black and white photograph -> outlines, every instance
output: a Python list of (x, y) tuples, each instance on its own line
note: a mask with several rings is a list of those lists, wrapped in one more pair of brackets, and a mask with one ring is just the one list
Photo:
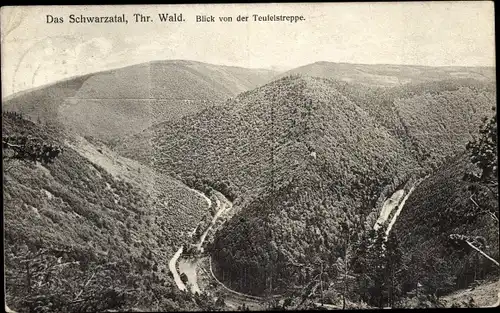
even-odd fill
[(482, 308), (500, 306), (500, 280), (495, 22), (493, 1), (415, 1), (407, 2), (371, 2), (132, 5), (1, 6), (1, 52), (4, 303), (6, 313), (260, 311)]

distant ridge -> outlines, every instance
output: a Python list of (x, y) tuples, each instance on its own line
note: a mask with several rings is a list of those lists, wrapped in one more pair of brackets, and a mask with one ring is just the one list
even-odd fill
[(76, 77), (17, 93), (2, 101), (3, 110), (8, 110), (22, 112), (32, 119), (65, 126), (83, 135), (88, 135), (107, 140), (140, 131), (158, 122), (167, 121), (181, 117), (187, 114), (195, 113), (205, 107), (210, 103), (223, 101), (241, 92), (252, 89), (267, 82), (277, 74), (273, 71), (262, 69), (249, 69), (232, 66), (215, 65), (194, 61), (176, 60), (153, 61)]
[(290, 75), (298, 74), (326, 78), (332, 78), (343, 81), (381, 87), (390, 87), (410, 83), (422, 83), (447, 79), (466, 78), (470, 78), (482, 81), (494, 81), (496, 76), (496, 72), (494, 67), (470, 67), (448, 66), (436, 67), (417, 65), (372, 64), (363, 64), (341, 63), (320, 61), (292, 69), (278, 75), (278, 78)]

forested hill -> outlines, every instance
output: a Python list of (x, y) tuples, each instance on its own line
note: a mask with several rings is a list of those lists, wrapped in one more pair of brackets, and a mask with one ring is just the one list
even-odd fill
[[(315, 264), (336, 262), (343, 256), (346, 231), (362, 235), (372, 228), (379, 213), (376, 206), (380, 199), (411, 178), (438, 168), (447, 156), (460, 153), (477, 130), (483, 117), (491, 116), (495, 98), (495, 86), (473, 80), (454, 80), (418, 85), (389, 88), (377, 88), (349, 84), (336, 80), (299, 76), (289, 76), (242, 94), (222, 105), (210, 107), (199, 114), (187, 116), (172, 123), (162, 123), (124, 141), (118, 148), (121, 153), (150, 164), (158, 170), (177, 175), (186, 182), (200, 181), (222, 191), (243, 208), (217, 235), (213, 247), (215, 271), (232, 287), (250, 293), (279, 292), (308, 283), (319, 270)], [(333, 277), (337, 274), (333, 269), (327, 274)], [(143, 144), (141, 149), (132, 149), (139, 143)]]
[(88, 135), (107, 140), (138, 132), (158, 122), (172, 120), (198, 111), (215, 102), (223, 101), (239, 93), (269, 82), (277, 72), (266, 70), (214, 65), (194, 61), (170, 60), (150, 62), (107, 71), (94, 73), (66, 80), (42, 87), (18, 93), (3, 101), (2, 106), (4, 110), (21, 112), (32, 120), (62, 125), (83, 135)]
[(482, 118), (494, 115), (491, 109), (496, 102), (496, 84), (490, 81), (483, 82), (472, 79), (448, 79), (439, 81), (413, 84), (388, 88), (367, 87), (362, 85), (337, 82), (338, 85), (351, 100), (364, 108), (395, 136), (405, 143), (406, 148), (413, 151), (421, 163), (433, 166), (437, 165), (435, 161), (449, 155), (453, 155), (458, 151), (463, 150), (465, 144), (476, 135)]
[(329, 78), (352, 83), (357, 83), (370, 86), (388, 87), (399, 86), (406, 84), (412, 84), (438, 81), (448, 79), (473, 79), (481, 81), (494, 81), (496, 72), (494, 67), (433, 67), (427, 66), (405, 65), (375, 64), (358, 64), (327, 62), (321, 61), (295, 68), (279, 75), (278, 77), (282, 77), (297, 74), (316, 77)]
[(174, 122), (158, 124), (121, 142), (115, 149), (128, 156), (154, 165), (157, 169), (178, 174), (186, 178), (190, 176), (226, 182), (234, 186), (236, 195), (241, 196), (269, 185), (271, 177), (275, 180), (290, 178), (309, 162), (316, 164), (323, 160), (340, 164), (351, 172), (363, 174), (386, 163), (402, 164), (408, 162), (426, 167), (435, 166), (446, 157), (464, 149), (465, 145), (477, 131), (482, 118), (493, 115), (491, 108), (496, 100), (495, 85), (471, 80), (452, 80), (390, 88), (377, 88), (345, 83), (336, 80), (299, 76), (289, 76), (242, 94), (222, 105), (211, 106), (198, 114), (189, 115)]
[[(488, 279), (500, 273), (500, 268), (489, 259), (478, 253), (465, 240), (471, 243), (495, 260), (499, 260), (498, 178), (497, 119), (496, 116), (486, 120), (467, 146), (467, 151), (451, 158), (436, 170), (434, 174), (424, 181), (409, 198), (395, 226), (394, 231), (400, 239), (402, 251), (409, 257), (406, 264), (409, 274), (406, 280), (415, 285), (418, 281), (425, 286), (426, 292), (431, 293), (444, 294), (452, 290), (467, 288), (470, 284)], [(496, 300), (490, 300), (493, 304)]]
[[(6, 303), (12, 309), (18, 312), (58, 312), (119, 310), (160, 311), (201, 310), (205, 307), (194, 303), (189, 295), (181, 293), (169, 275), (167, 264), (175, 249), (185, 238), (184, 234), (193, 229), (203, 214), (207, 213), (205, 200), (192, 192), (184, 186), (160, 175), (147, 177), (154, 185), (145, 187), (110, 171), (83, 155), (66, 143), (69, 139), (57, 128), (52, 129), (29, 121), (11, 112), (4, 112), (2, 118), (3, 160), (3, 195)], [(20, 145), (12, 140), (16, 138), (28, 138), (25, 153), (39, 142), (48, 145), (57, 145), (63, 151), (49, 163), (39, 160), (35, 162), (31, 157), (15, 152), (9, 145)], [(122, 164), (127, 177), (145, 175), (126, 166), (125, 159), (104, 160), (107, 156), (100, 151), (98, 158), (112, 164)]]
[[(350, 100), (329, 80), (303, 77), (287, 77), (238, 96), (224, 105), (211, 107), (197, 115), (191, 115), (175, 122), (159, 124), (136, 136), (132, 136), (117, 148), (125, 155), (151, 163), (156, 169), (179, 174), (185, 178), (197, 176), (215, 181), (227, 181), (236, 195), (254, 194), (275, 180), (275, 187), (287, 185), (289, 181), (310, 166), (319, 167), (331, 162), (344, 170), (366, 174), (373, 169), (382, 168), (389, 164), (403, 164), (412, 159), (401, 143), (395, 138), (365, 110)], [(136, 143), (144, 143), (144, 149), (132, 149)], [(152, 152), (155, 157), (147, 159)]]

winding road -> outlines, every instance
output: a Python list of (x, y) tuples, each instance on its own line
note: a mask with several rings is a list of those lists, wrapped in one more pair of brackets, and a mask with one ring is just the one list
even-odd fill
[(181, 279), (179, 274), (176, 268), (177, 261), (183, 251), (183, 247), (182, 245), (170, 260), (169, 263), (169, 268), (174, 278), (174, 280), (177, 286), (181, 291), (185, 291), (186, 290), (186, 286), (185, 285)]
[(222, 195), (216, 195), (216, 201), (217, 205), (216, 209), (216, 213), (213, 218), (210, 225), (206, 229), (203, 233), (199, 240), (198, 244), (196, 244), (197, 249), (201, 252), (202, 248), (202, 246), (205, 240), (207, 235), (212, 228), (215, 224), (220, 215), (225, 212), (227, 207), (229, 206), (226, 204), (230, 202), (224, 197), (226, 201), (224, 201), (221, 205), (221, 202), (218, 197), (221, 196), (223, 197)]
[[(179, 272), (185, 274), (188, 280), (190, 287), (190, 291), (193, 293), (201, 293), (197, 279), (197, 270), (199, 262), (199, 257), (182, 258), (182, 254), (185, 246), (181, 246), (170, 260), (169, 263), (169, 268), (174, 278), (174, 280), (178, 288), (182, 291), (188, 290), (183, 281), (181, 280)], [(211, 222), (200, 237), (199, 241), (194, 245), (199, 252), (203, 252), (203, 245), (208, 234), (221, 216), (223, 214), (232, 209), (232, 203), (220, 193), (215, 191), (214, 194), (216, 198), (216, 212), (211, 221)], [(208, 205), (207, 209), (211, 208), (212, 202), (206, 195), (196, 190), (192, 190), (206, 199)], [(199, 226), (199, 223), (190, 234), (191, 238)], [(176, 268), (178, 263), (179, 270)]]
[[(201, 269), (209, 278), (214, 280), (222, 289), (225, 293), (225, 302), (230, 308), (235, 309), (243, 304), (247, 307), (253, 310), (260, 310), (264, 308), (262, 303), (266, 300), (264, 298), (245, 294), (232, 290), (219, 281), (213, 272), (211, 265), (211, 259), (209, 256), (210, 267), (209, 271), (201, 266), (203, 259), (196, 256), (184, 257), (182, 255), (185, 247), (181, 246), (169, 261), (169, 268), (173, 276), (177, 287), (182, 291), (187, 291), (189, 286), (191, 293), (201, 293), (201, 288), (199, 287), (198, 280), (197, 270)], [(217, 208), (211, 222), (200, 237), (199, 241), (194, 245), (199, 252), (203, 252), (203, 245), (208, 235), (218, 220), (222, 216), (233, 208), (232, 203), (224, 196), (218, 192), (214, 192)], [(188, 282), (188, 286), (179, 278), (182, 273), (186, 275)], [(190, 235), (191, 238), (196, 229), (200, 225), (199, 223)], [(212, 202), (206, 201), (210, 204), (207, 209), (209, 208)], [(208, 197), (204, 196), (209, 200)]]
[[(201, 260), (198, 256), (183, 257), (184, 246), (181, 246), (169, 261), (169, 268), (174, 278), (175, 283), (180, 290), (185, 291), (188, 289), (184, 283), (180, 278), (180, 272), (186, 275), (191, 293), (202, 293), (198, 283), (197, 270), (200, 268), (223, 289), (228, 296), (226, 300), (230, 306), (235, 307), (244, 303), (247, 305), (251, 303), (257, 306), (262, 304), (266, 300), (265, 298), (241, 293), (231, 289), (224, 285), (215, 275), (212, 268), (211, 258), (209, 256), (209, 272), (205, 269), (201, 267)], [(397, 190), (385, 201), (378, 218), (374, 226), (375, 230), (379, 229), (391, 216), (395, 208), (398, 210), (393, 214), (386, 231), (386, 237), (390, 232), (407, 200), (415, 188), (423, 179), (415, 183), (406, 194), (404, 189)], [(216, 204), (216, 212), (208, 226), (200, 237), (198, 242), (193, 245), (199, 252), (203, 252), (203, 245), (209, 233), (220, 217), (232, 209), (232, 203), (219, 192), (214, 192)], [(208, 205), (207, 209), (211, 208), (212, 202), (206, 195), (196, 190), (192, 190), (206, 199)], [(335, 305), (323, 304), (324, 307), (330, 309), (339, 309)], [(191, 238), (200, 225), (199, 223), (190, 235)], [(278, 298), (281, 296), (273, 296), (273, 298)]]

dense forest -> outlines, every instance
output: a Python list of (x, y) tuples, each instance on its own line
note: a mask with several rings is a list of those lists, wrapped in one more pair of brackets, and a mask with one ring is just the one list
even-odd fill
[[(194, 116), (188, 116), (173, 123), (159, 124), (119, 145), (117, 149), (126, 156), (138, 159), (185, 181), (198, 177), (198, 181), (222, 182), (231, 189), (231, 196), (242, 208), (216, 235), (211, 248), (215, 269), (219, 278), (234, 289), (256, 295), (277, 294), (302, 288), (314, 281), (321, 267), (325, 282), (335, 283), (348, 251), (355, 256), (355, 245), (363, 245), (371, 235), (375, 241), (372, 230), (380, 209), (381, 200), (407, 181), (431, 175), (409, 201), (409, 207), (419, 195), (429, 195), (428, 184), (441, 176), (447, 165), (465, 151), (466, 145), (478, 131), (483, 119), (494, 115), (490, 108), (495, 105), (496, 92), (493, 84), (470, 80), (451, 80), (386, 88), (368, 87), (334, 80), (299, 76), (286, 77), (242, 94), (220, 106), (213, 106)], [(401, 227), (413, 232), (412, 240), (421, 240), (427, 226), (406, 221), (402, 216), (402, 222), (398, 221), (395, 232)], [(376, 306), (393, 303), (394, 297), (386, 294), (377, 296), (356, 292), (358, 299)], [(130, 149), (131, 142), (151, 142), (153, 157)], [(398, 292), (413, 290), (406, 283), (416, 283), (400, 272)], [(363, 273), (357, 273), (357, 284), (369, 289), (367, 280), (373, 284), (374, 278), (361, 279)], [(390, 242), (399, 250), (413, 245), (401, 234), (403, 245)], [(443, 219), (445, 215), (437, 215), (431, 211), (427, 220)], [(422, 282), (430, 290), (433, 285), (422, 277)], [(440, 186), (434, 190), (444, 196)], [(399, 265), (410, 261), (401, 259)]]
[[(204, 206), (204, 199), (192, 195), (189, 191), (171, 183), (167, 188), (168, 192), (155, 195), (130, 182), (111, 175), (104, 169), (86, 159), (65, 144), (65, 136), (61, 132), (27, 120), (18, 114), (3, 112), (2, 138), (25, 138), (27, 142), (22, 151), (31, 152), (29, 142), (38, 142), (64, 147), (64, 151), (49, 162), (30, 158), (31, 153), (23, 157), (11, 153), (11, 146), (3, 144), (3, 184), (6, 303), (18, 312), (48, 312), (128, 310), (205, 310), (215, 303), (205, 298), (194, 298), (190, 295), (179, 291), (173, 282), (166, 266), (176, 246), (186, 240), (182, 234), (193, 229)], [(17, 142), (10, 140), (10, 144), (18, 146)]]
[[(475, 281), (498, 275), (499, 267), (466, 244), (464, 240), (470, 241), (495, 260), (499, 260), (498, 187), (497, 125), (496, 116), (486, 119), (474, 138), (466, 145), (467, 149), (442, 166), (417, 189), (407, 202), (406, 208), (400, 216), (395, 228), (396, 233), (400, 239), (405, 255), (411, 255), (412, 259), (406, 265), (415, 276), (407, 277), (407, 284), (421, 282), (429, 292), (441, 295), (452, 290), (465, 288)], [(416, 225), (411, 228), (406, 225)]]
[[(405, 307), (444, 307), (442, 296), (499, 275), (497, 133), (495, 84), (471, 79), (438, 80), (430, 73), (432, 79), (382, 88), (375, 84), (349, 83), (331, 78), (289, 75), (248, 91), (268, 79), (272, 72), (244, 71), (238, 68), (211, 66), (194, 62), (175, 61), (151, 63), (68, 80), (8, 100), (9, 107), (17, 110), (25, 102), (26, 113), (2, 111), (6, 302), (19, 312), (36, 311), (48, 312), (126, 310), (226, 310), (223, 297), (179, 291), (167, 266), (178, 247), (185, 247), (183, 257), (209, 257), (216, 278), (233, 290), (268, 299), (280, 294), (283, 301), (269, 300), (268, 309), (315, 308), (320, 301), (344, 308)], [(102, 112), (85, 107), (87, 118), (75, 128), (88, 145), (94, 145), (101, 163), (92, 161), (92, 154), (85, 154), (67, 127), (82, 107), (71, 98), (79, 94), (81, 99), (101, 97), (109, 100)], [(172, 113), (153, 100), (145, 110), (142, 103), (119, 102), (123, 95), (146, 90), (143, 85), (122, 88), (148, 73), (157, 78), (147, 96), (167, 100), (180, 111)], [(385, 200), (398, 190), (413, 190), (390, 233), (388, 223), (373, 229)], [(211, 223), (223, 197), (233, 203), (231, 212), (217, 220), (201, 254), (194, 245)], [(123, 177), (98, 164), (127, 162), (139, 161), (147, 173), (131, 170)], [(97, 146), (106, 146), (123, 159), (108, 159)], [(110, 75), (119, 83), (110, 89), (104, 86)], [(97, 121), (96, 131), (86, 131), (90, 120)], [(181, 81), (167, 76), (167, 72), (186, 78)], [(148, 114), (160, 116), (153, 126)], [(214, 71), (220, 74), (221, 81), (210, 78)], [(240, 84), (223, 84), (236, 79)], [(180, 278), (187, 284), (185, 273)], [(109, 124), (109, 116), (117, 119)]]

